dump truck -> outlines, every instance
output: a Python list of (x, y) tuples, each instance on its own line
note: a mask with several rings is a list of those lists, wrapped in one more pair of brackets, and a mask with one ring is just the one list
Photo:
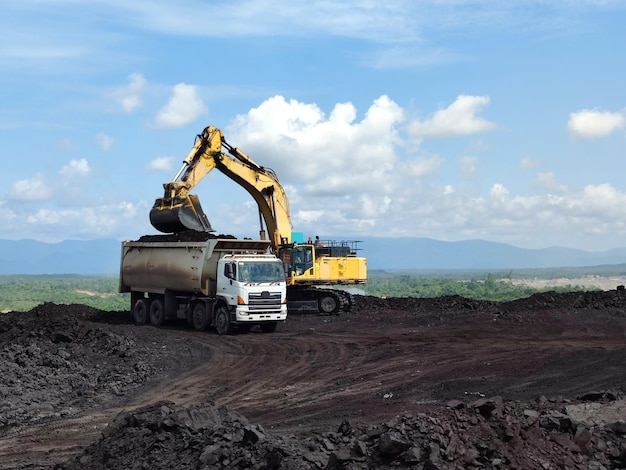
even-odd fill
[(132, 314), (136, 324), (151, 324), (158, 327), (166, 320), (175, 319), (184, 320), (198, 330), (213, 328), (221, 335), (230, 334), (240, 331), (247, 331), (254, 326), (259, 326), (262, 332), (269, 333), (274, 331), (278, 323), (284, 322), (287, 316), (286, 284), (282, 262), (269, 252), (270, 242), (266, 240), (244, 240), (224, 238), (190, 241), (164, 241), (157, 236), (143, 236), (137, 241), (122, 241), (119, 292), (130, 292)]

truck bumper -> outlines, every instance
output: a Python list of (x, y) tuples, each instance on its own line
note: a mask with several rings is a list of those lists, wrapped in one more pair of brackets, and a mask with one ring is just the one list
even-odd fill
[(258, 323), (270, 321), (285, 321), (287, 317), (287, 310), (286, 306), (279, 311), (268, 311), (264, 312), (254, 311), (249, 311), (245, 306), (236, 308), (234, 317), (236, 323)]

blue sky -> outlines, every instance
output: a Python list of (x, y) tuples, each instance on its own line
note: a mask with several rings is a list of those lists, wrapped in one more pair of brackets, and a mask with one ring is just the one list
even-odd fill
[[(4, 239), (62, 240), (104, 238), (131, 239), (154, 232), (147, 216), (164, 183), (174, 177), (197, 134), (210, 124), (222, 129), (227, 141), (277, 173), (289, 196), (294, 230), (305, 234), (352, 239), (363, 237), (426, 237), (442, 240), (484, 239), (527, 248), (562, 246), (598, 251), (626, 245), (626, 92), (625, 29), (626, 1), (598, 0), (509, 1), (491, 0), (302, 1), (21, 0), (1, 3), (0, 77), (2, 160), (0, 203)], [(258, 235), (258, 213), (251, 196), (215, 170), (194, 188), (216, 232), (251, 237)]]

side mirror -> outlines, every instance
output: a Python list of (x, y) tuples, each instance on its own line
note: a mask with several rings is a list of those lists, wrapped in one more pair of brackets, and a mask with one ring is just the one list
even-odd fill
[(229, 263), (225, 265), (225, 271), (224, 273), (226, 277), (230, 279), (234, 279), (235, 275), (234, 274), (233, 265)]

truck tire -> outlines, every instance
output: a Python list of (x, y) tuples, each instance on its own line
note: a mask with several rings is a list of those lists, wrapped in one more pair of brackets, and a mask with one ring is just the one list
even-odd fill
[(339, 312), (340, 306), (340, 302), (336, 294), (333, 293), (323, 292), (319, 298), (318, 302), (318, 306), (321, 313), (326, 315), (330, 315)]
[(150, 304), (149, 313), (150, 323), (154, 326), (161, 326), (164, 320), (165, 316), (163, 301), (158, 298), (153, 300)]
[(277, 324), (277, 322), (265, 322), (260, 324), (261, 331), (264, 333), (272, 333), (276, 330)]
[(141, 298), (136, 301), (133, 307), (133, 318), (136, 325), (141, 325), (145, 324), (148, 318), (149, 306), (149, 302), (145, 299)]
[(215, 326), (216, 330), (219, 335), (230, 335), (234, 333), (234, 328), (230, 320), (230, 315), (226, 307), (222, 304), (223, 305), (218, 306), (217, 310), (215, 314)]
[(192, 312), (192, 322), (194, 329), (199, 331), (203, 331), (207, 328), (208, 324), (208, 316), (206, 312), (206, 308), (204, 304), (199, 302), (194, 305)]

